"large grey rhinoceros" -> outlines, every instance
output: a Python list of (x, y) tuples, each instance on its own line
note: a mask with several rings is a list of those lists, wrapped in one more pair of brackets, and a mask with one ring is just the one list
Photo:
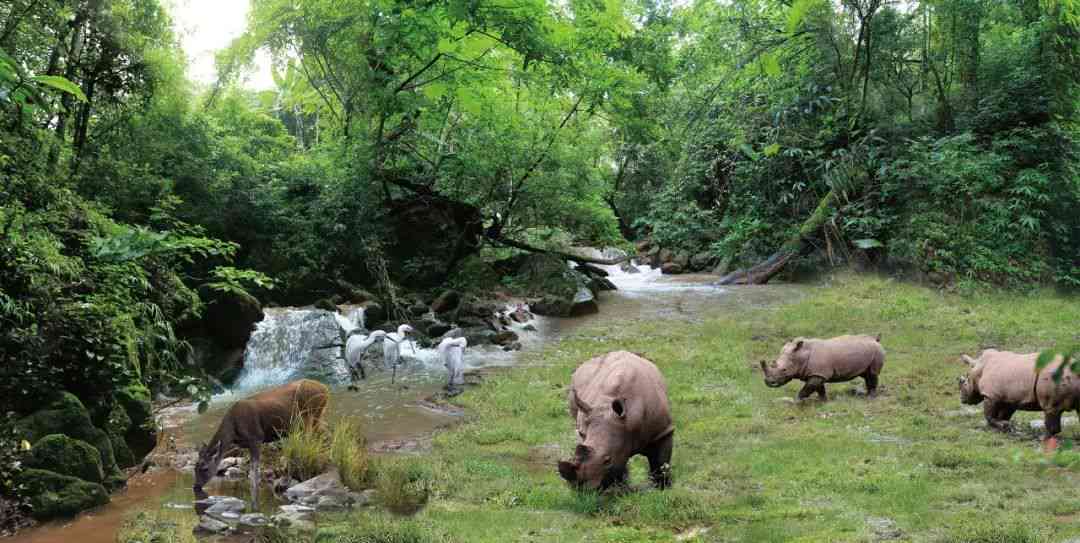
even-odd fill
[(1023, 354), (986, 348), (977, 359), (962, 354), (962, 358), (970, 367), (968, 375), (959, 379), (959, 385), (961, 402), (968, 405), (975, 405), (982, 402), (984, 414), (987, 423), (991, 428), (1007, 432), (1010, 427), (1009, 420), (1016, 411), (1041, 411), (1035, 388), (1037, 377), (1035, 366), (1037, 353)]
[(770, 368), (764, 360), (760, 363), (766, 386), (779, 388), (794, 378), (806, 382), (798, 394), (798, 400), (804, 400), (816, 391), (822, 400), (827, 399), (825, 383), (845, 382), (860, 377), (864, 378), (868, 395), (875, 395), (885, 358), (885, 352), (880, 343), (881, 336), (857, 335), (846, 335), (827, 339), (818, 339), (797, 337), (784, 345), (778, 358)]
[(1070, 410), (1080, 410), (1080, 379), (1068, 369), (1064, 370), (1059, 382), (1053, 381), (1053, 375), (1063, 361), (1060, 356), (1040, 372), (1036, 372), (1037, 353), (1018, 353), (993, 349), (985, 349), (976, 360), (962, 354), (962, 358), (970, 367), (968, 375), (959, 379), (961, 400), (964, 404), (973, 405), (984, 401), (984, 415), (989, 426), (997, 430), (1009, 431), (1009, 420), (1016, 411), (1044, 411), (1044, 428), (1047, 438), (1061, 432), (1061, 414)]
[(576, 420), (578, 443), (573, 460), (559, 462), (558, 468), (562, 477), (579, 488), (602, 489), (625, 482), (627, 477), (626, 464), (631, 457), (641, 454), (649, 460), (651, 481), (659, 488), (667, 488), (671, 483), (670, 459), (672, 454), (674, 425), (671, 417), (666, 384), (660, 372), (653, 363), (633, 353), (617, 351), (591, 359), (577, 368), (573, 375), (568, 398), (570, 416)]

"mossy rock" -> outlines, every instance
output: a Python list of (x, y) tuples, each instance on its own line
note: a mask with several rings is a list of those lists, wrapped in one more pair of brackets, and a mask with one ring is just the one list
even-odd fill
[(25, 438), (33, 444), (49, 434), (61, 434), (87, 442), (100, 453), (106, 484), (114, 485), (123, 482), (124, 478), (117, 465), (111, 441), (106, 432), (94, 426), (86, 409), (77, 397), (67, 392), (60, 392), (47, 407), (19, 420), (17, 426)]
[(70, 517), (84, 510), (109, 503), (109, 496), (104, 486), (98, 483), (85, 481), (79, 478), (41, 469), (26, 469), (20, 475), (19, 480), (30, 497), (31, 513), (34, 518), (40, 521), (61, 517)]
[(157, 434), (152, 412), (151, 396), (149, 391), (143, 384), (131, 384), (117, 391), (115, 395), (117, 401), (129, 418), (130, 424), (122, 436), (136, 463), (152, 451), (157, 442)]
[(26, 462), (28, 468), (47, 469), (62, 475), (77, 477), (83, 480), (101, 484), (104, 478), (100, 453), (87, 442), (60, 434), (50, 434), (38, 440), (34, 445)]
[(123, 468), (127, 468), (136, 465), (138, 461), (128, 445), (125, 438), (126, 434), (130, 431), (133, 425), (129, 416), (122, 406), (117, 402), (110, 413), (106, 425), (106, 431), (110, 439), (114, 452), (118, 467)]
[(255, 297), (243, 292), (222, 292), (204, 288), (201, 293), (207, 300), (203, 323), (206, 331), (215, 339), (220, 346), (227, 348), (245, 346), (255, 328), (255, 324), (264, 319), (264, 314), (261, 304)]

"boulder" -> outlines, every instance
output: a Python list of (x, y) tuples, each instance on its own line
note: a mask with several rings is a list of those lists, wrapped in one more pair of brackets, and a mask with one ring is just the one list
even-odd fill
[(641, 273), (637, 266), (635, 266), (633, 262), (628, 260), (621, 263), (619, 269), (625, 273), (632, 274)]
[(605, 277), (592, 277), (588, 284), (589, 289), (594, 292), (609, 291), (617, 290), (616, 285), (609, 279)]
[(434, 313), (439, 314), (454, 310), (459, 306), (461, 299), (460, 293), (451, 289), (442, 292), (432, 303), (430, 308)]
[(674, 259), (675, 255), (673, 251), (669, 249), (662, 249), (657, 253), (656, 260), (661, 265), (665, 263), (672, 262)]
[(666, 262), (661, 267), (661, 272), (664, 274), (680, 274), (684, 271), (683, 267), (673, 262)]
[(142, 458), (136, 459), (125, 439), (125, 435), (132, 425), (131, 419), (120, 404), (116, 403), (109, 415), (106, 424), (105, 430), (108, 435), (113, 448), (118, 467), (125, 469), (136, 465)]
[(204, 288), (202, 293), (207, 303), (206, 309), (203, 319), (204, 328), (216, 341), (221, 347), (242, 347), (247, 344), (257, 322), (261, 321), (265, 316), (259, 301), (251, 295), (241, 292), (223, 292)]
[(509, 318), (513, 321), (519, 323), (526, 323), (533, 319), (533, 316), (528, 310), (521, 306), (519, 306), (508, 314)]
[(714, 259), (710, 253), (704, 252), (693, 254), (690, 260), (690, 269), (694, 271), (699, 271), (706, 270), (710, 266)]
[(334, 509), (351, 506), (353, 501), (348, 490), (341, 481), (337, 470), (333, 470), (293, 486), (286, 490), (285, 496), (291, 503), (313, 507), (317, 510), (326, 509)]
[(338, 310), (337, 304), (333, 296), (329, 298), (323, 298), (315, 301), (314, 305), (312, 306), (318, 309), (321, 309), (332, 312), (337, 312)]
[(60, 517), (70, 517), (84, 510), (109, 503), (109, 496), (103, 485), (42, 469), (26, 469), (19, 475), (19, 480), (29, 498), (32, 514), (35, 519), (42, 521)]
[(244, 530), (248, 530), (260, 528), (270, 525), (271, 521), (267, 516), (261, 513), (249, 513), (241, 516), (238, 520), (237, 524), (240, 529)]
[(609, 273), (605, 270), (597, 266), (587, 263), (582, 263), (577, 265), (576, 270), (589, 276), (596, 277), (608, 277)]
[(291, 523), (303, 521), (308, 522), (313, 521), (315, 517), (316, 509), (312, 507), (302, 505), (291, 504), (279, 506), (279, 512), (274, 516), (275, 522), (280, 518), (288, 520)]
[(228, 533), (231, 529), (231, 527), (228, 523), (221, 521), (209, 516), (203, 516), (193, 530), (193, 533), (197, 535), (215, 535)]
[(685, 270), (689, 268), (691, 258), (689, 253), (685, 251), (678, 251), (672, 260), (672, 262), (681, 266)]
[(513, 342), (513, 343), (503, 346), (503, 351), (517, 351), (521, 350), (523, 346), (522, 346), (521, 342)]
[(393, 240), (384, 247), (389, 276), (400, 284), (420, 289), (443, 284), (446, 278), (446, 265), (479, 248), (483, 233), (483, 217), (478, 207), (432, 194), (425, 194), (412, 197), (396, 198), (388, 203), (382, 220), (388, 231), (388, 239)]
[(88, 443), (98, 451), (104, 475), (104, 485), (109, 488), (122, 487), (126, 479), (117, 464), (111, 441), (107, 433), (93, 425), (89, 413), (77, 397), (67, 392), (61, 392), (44, 408), (18, 420), (16, 426), (23, 437), (32, 444), (36, 444), (39, 440), (51, 434), (62, 434)]
[(439, 321), (424, 321), (420, 329), (424, 331), (427, 336), (434, 337), (440, 337), (452, 329), (451, 325), (447, 323)]
[[(130, 423), (123, 437), (136, 463), (140, 461), (153, 450), (157, 443), (157, 427), (153, 417), (150, 392), (146, 386), (141, 384), (131, 384), (118, 390), (115, 394), (116, 400), (130, 419)], [(242, 349), (240, 355), (242, 359)]]
[(600, 311), (594, 294), (587, 288), (581, 287), (576, 293), (572, 301), (569, 316), (574, 317), (597, 313)]
[[(246, 508), (246, 503), (242, 500), (238, 498), (227, 496), (215, 496), (216, 499), (203, 511), (203, 514), (212, 516), (216, 518), (229, 520), (238, 519)], [(204, 502), (208, 500), (198, 500)]]
[(491, 342), (497, 345), (502, 346), (510, 345), (519, 339), (517, 334), (509, 330), (503, 331), (494, 334), (491, 338)]
[(84, 441), (76, 439), (60, 434), (50, 434), (40, 439), (34, 445), (26, 462), (27, 467), (45, 470), (49, 470), (62, 475), (70, 476), (94, 483), (101, 483), (104, 479), (101, 456), (95, 448)]
[(644, 239), (636, 242), (636, 248), (639, 254), (647, 254), (653, 246), (652, 239)]

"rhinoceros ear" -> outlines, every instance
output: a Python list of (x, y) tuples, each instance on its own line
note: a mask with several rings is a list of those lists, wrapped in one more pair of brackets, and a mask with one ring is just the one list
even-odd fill
[(626, 415), (625, 400), (617, 398), (612, 401), (612, 410), (618, 418), (625, 418)]
[(970, 366), (974, 368), (977, 363), (977, 361), (969, 356), (965, 354), (964, 354), (962, 355), (961, 356), (962, 360)]
[(577, 478), (577, 472), (575, 464), (565, 461), (558, 461), (558, 469), (561, 477), (568, 482), (576, 482)]
[(796, 337), (794, 351), (797, 351), (803, 347), (804, 341), (803, 339), (797, 338)]

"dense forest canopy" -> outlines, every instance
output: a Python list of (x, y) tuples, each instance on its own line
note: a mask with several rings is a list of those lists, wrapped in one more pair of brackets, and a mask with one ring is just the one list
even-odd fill
[[(423, 289), (476, 282), (511, 245), (556, 249), (575, 244), (609, 245), (649, 239), (655, 246), (715, 257), (719, 273), (752, 265), (854, 261), (916, 274), (939, 282), (1022, 287), (1033, 284), (1080, 285), (1080, 176), (1077, 153), (1080, 58), (1080, 3), (1075, 0), (749, 0), (678, 3), (649, 0), (427, 0), (252, 0), (247, 31), (217, 56), (219, 80), (207, 89), (190, 81), (168, 10), (159, 0), (11, 0), (0, 5), (0, 383), (0, 394), (19, 412), (38, 394), (60, 388), (109, 408), (112, 390), (133, 384), (204, 394), (187, 357), (187, 330), (219, 296), (255, 296), (270, 302), (303, 303), (354, 287)], [(273, 58), (275, 89), (255, 92), (239, 83), (259, 50)]]

